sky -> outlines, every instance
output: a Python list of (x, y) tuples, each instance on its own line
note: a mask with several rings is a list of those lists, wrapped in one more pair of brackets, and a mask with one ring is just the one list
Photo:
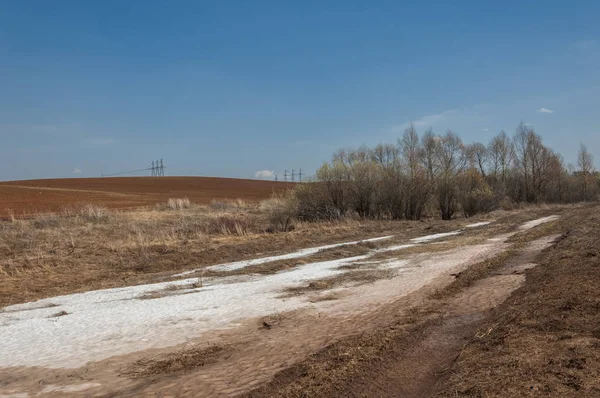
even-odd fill
[(164, 159), (167, 175), (200, 175), (268, 179), (287, 170), (302, 168), (308, 176), (339, 148), (395, 142), (411, 121), (420, 132), (430, 127), (439, 134), (451, 129), (468, 142), (487, 142), (502, 129), (512, 135), (521, 120), (532, 125), (548, 145), (562, 154), (567, 162), (575, 163), (580, 142), (585, 143), (600, 163), (600, 3), (596, 1), (374, 1), (132, 1), (0, 0), (0, 180), (70, 177), (91, 177), (145, 168), (155, 159)]

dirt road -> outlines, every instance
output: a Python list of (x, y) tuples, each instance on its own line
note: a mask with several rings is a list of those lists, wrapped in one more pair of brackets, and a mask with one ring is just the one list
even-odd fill
[[(67, 295), (6, 307), (0, 313), (0, 394), (19, 396), (47, 395), (102, 396), (226, 396), (247, 393), (253, 396), (287, 395), (296, 396), (301, 390), (322, 397), (324, 384), (336, 389), (331, 379), (321, 384), (319, 377), (338, 377), (341, 381), (362, 361), (372, 360), (372, 356), (404, 358), (394, 366), (385, 365), (376, 379), (356, 379), (356, 395), (386, 395), (402, 379), (405, 396), (422, 396), (440, 370), (452, 362), (455, 352), (486, 318), (488, 311), (506, 299), (524, 280), (523, 272), (538, 254), (556, 238), (544, 226), (553, 224), (558, 217), (550, 215), (500, 234), (494, 223), (474, 223), (458, 230), (397, 241), (388, 236), (380, 237), (378, 245), (358, 255), (310, 262), (315, 250), (287, 254), (300, 260), (296, 267), (265, 274), (239, 273), (240, 268), (277, 262), (274, 258), (258, 259), (250, 264), (217, 264), (221, 274), (208, 278), (186, 275), (161, 283)], [(499, 270), (485, 279), (475, 275), (492, 264)], [(338, 369), (339, 357), (354, 360)], [(415, 340), (410, 344), (397, 337), (406, 335)], [(465, 286), (454, 291), (457, 281), (467, 281)], [(360, 336), (369, 336), (367, 342), (360, 342)], [(309, 386), (297, 381), (308, 380)]]

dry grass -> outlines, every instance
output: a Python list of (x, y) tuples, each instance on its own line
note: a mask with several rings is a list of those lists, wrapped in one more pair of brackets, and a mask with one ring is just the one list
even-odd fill
[(175, 211), (161, 211), (153, 209), (123, 212), (109, 211), (100, 206), (70, 207), (55, 214), (44, 214), (37, 217), (0, 222), (0, 306), (23, 302), (56, 295), (101, 288), (115, 287), (160, 280), (172, 273), (201, 266), (290, 251), (309, 246), (380, 235), (403, 228), (405, 224), (348, 221), (339, 223), (304, 224), (295, 231), (281, 234), (269, 234), (265, 232), (269, 225), (268, 215), (255, 204), (236, 201), (228, 205), (230, 210), (216, 210), (210, 206), (196, 206)]
[(389, 278), (393, 277), (396, 274), (390, 270), (385, 270), (370, 269), (366, 270), (353, 270), (333, 277), (312, 281), (303, 286), (289, 288), (284, 291), (284, 295), (281, 297), (289, 297), (319, 291), (328, 290), (342, 286), (359, 286), (365, 284), (376, 282), (377, 280)]
[(121, 374), (131, 378), (138, 378), (156, 375), (161, 375), (188, 371), (217, 362), (221, 358), (230, 355), (233, 349), (229, 346), (210, 346), (205, 348), (185, 346), (179, 350), (172, 353), (151, 358), (146, 358), (135, 362), (129, 368), (122, 371)]
[(191, 207), (191, 203), (189, 199), (187, 198), (171, 198), (167, 200), (166, 209), (169, 210), (179, 210), (188, 209)]
[[(453, 230), (471, 221), (461, 219), (445, 222), (433, 219), (419, 222), (405, 221), (346, 220), (334, 222), (296, 223), (294, 231), (274, 234), (265, 232), (271, 224), (270, 213), (258, 204), (241, 201), (231, 201), (207, 206), (193, 205), (189, 208), (175, 211), (162, 211), (151, 209), (121, 212), (91, 205), (72, 207), (53, 214), (46, 214), (31, 218), (0, 222), (0, 307), (6, 305), (75, 292), (167, 280), (170, 274), (209, 265), (289, 252), (307, 247), (393, 234), (400, 240), (422, 235)], [(329, 259), (368, 251), (369, 247), (360, 245), (352, 248), (342, 248), (316, 256), (310, 260)], [(269, 273), (298, 264), (301, 260), (248, 269), (248, 272)], [(524, 216), (519, 212), (504, 212), (485, 216), (500, 219), (517, 220)], [(550, 210), (539, 210), (539, 214), (548, 215)]]
[(196, 293), (199, 289), (203, 287), (203, 280), (201, 277), (198, 281), (190, 283), (184, 284), (171, 284), (167, 285), (164, 289), (149, 292), (141, 296), (137, 297), (137, 299), (142, 300), (156, 299), (169, 296), (188, 294)]
[[(515, 235), (514, 250), (473, 266), (443, 290), (436, 292), (420, 305), (409, 310), (387, 326), (337, 341), (302, 362), (282, 371), (268, 384), (245, 395), (249, 397), (362, 396), (396, 396), (402, 388), (429, 391), (439, 378), (440, 373), (428, 374), (427, 368), (413, 358), (408, 365), (427, 383), (411, 385), (415, 380), (399, 380), (395, 389), (374, 382), (380, 374), (387, 375), (393, 380), (411, 348), (421, 345), (429, 347), (431, 332), (445, 323), (443, 313), (438, 310), (454, 296), (503, 265), (528, 242), (558, 231), (569, 231), (573, 225), (582, 225), (580, 237), (587, 236), (578, 248), (561, 247), (571, 234), (567, 235), (545, 254), (540, 266), (528, 272), (527, 287), (516, 292), (502, 307), (516, 307), (503, 317), (503, 309), (498, 310), (499, 315), (480, 329), (477, 339), (462, 352), (457, 366), (446, 371), (451, 380), (443, 386), (442, 397), (569, 396), (597, 396), (600, 365), (598, 350), (600, 346), (598, 285), (600, 280), (597, 276), (600, 249), (597, 237), (600, 232), (600, 215), (589, 221), (587, 216), (598, 207), (571, 210), (554, 226), (541, 227)], [(548, 344), (562, 345), (563, 355), (558, 355)], [(507, 220), (493, 229), (502, 232), (511, 222)], [(531, 291), (545, 291), (543, 296), (531, 295)], [(553, 381), (554, 385), (540, 382), (539, 378)], [(544, 215), (533, 211), (529, 219)], [(421, 358), (424, 363), (438, 358)], [(544, 307), (554, 308), (551, 316)], [(587, 263), (587, 267), (580, 262), (583, 257)], [(530, 273), (538, 273), (538, 277), (531, 277)], [(558, 268), (562, 270), (550, 278)], [(588, 229), (594, 224), (594, 232)], [(581, 275), (576, 272), (585, 269)], [(575, 320), (582, 313), (583, 318)]]
[(540, 266), (528, 271), (526, 285), (518, 291), (497, 310), (492, 318), (482, 327), (474, 340), (465, 348), (440, 388), (439, 397), (461, 397), (546, 396), (567, 397), (600, 396), (600, 300), (597, 295), (600, 290), (600, 279), (598, 275), (600, 268), (600, 217), (595, 207), (558, 221), (556, 226), (549, 225), (545, 228), (555, 233), (558, 227), (564, 234), (554, 247), (543, 254), (540, 260)]

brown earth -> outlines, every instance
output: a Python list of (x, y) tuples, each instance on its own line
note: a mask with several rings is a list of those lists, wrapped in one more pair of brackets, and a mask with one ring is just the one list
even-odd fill
[(18, 216), (61, 211), (68, 206), (92, 203), (115, 209), (128, 209), (154, 205), (159, 202), (164, 202), (169, 198), (187, 197), (193, 202), (199, 204), (207, 204), (214, 200), (231, 200), (240, 199), (248, 201), (259, 201), (271, 197), (274, 192), (279, 192), (294, 186), (294, 183), (241, 179), (206, 177), (108, 177), (106, 178), (79, 178), (32, 180), (0, 182), (0, 218), (6, 218), (11, 213)]
[[(38, 392), (55, 388), (46, 396), (61, 396), (59, 388), (97, 383), (74, 396), (231, 396), (246, 393), (250, 396), (316, 396), (426, 396), (433, 392), (440, 377), (452, 363), (465, 343), (477, 336), (485, 336), (490, 327), (479, 329), (494, 312), (493, 308), (498, 305), (523, 283), (525, 270), (544, 244), (568, 225), (561, 221), (537, 227), (511, 238), (512, 248), (508, 254), (503, 253), (474, 264), (463, 264), (461, 273), (445, 275), (418, 291), (379, 305), (361, 305), (363, 295), (357, 294), (352, 311), (330, 314), (317, 304), (313, 307), (289, 313), (278, 314), (262, 319), (249, 319), (233, 329), (206, 334), (201, 338), (178, 347), (111, 358), (76, 369), (10, 368), (0, 370), (0, 391), (16, 393), (22, 391)], [(468, 232), (474, 235), (495, 236), (506, 232), (516, 224), (542, 216), (563, 212), (562, 219), (581, 226), (592, 208), (549, 208), (518, 212), (492, 214), (497, 222), (479, 231)], [(403, 238), (454, 229), (472, 221), (456, 220), (449, 223), (401, 223), (396, 225), (412, 229), (403, 233)], [(359, 287), (363, 293), (390, 290), (384, 280), (382, 285), (368, 285)], [(325, 304), (335, 306), (338, 299), (342, 305), (345, 298), (334, 297)], [(358, 223), (348, 232), (357, 233), (366, 226)], [(445, 246), (449, 253), (460, 251), (460, 247)], [(387, 286), (387, 290), (376, 286)]]
[[(247, 394), (251, 397), (307, 397), (311, 396), (344, 397), (515, 397), (519, 396), (600, 397), (600, 278), (598, 272), (600, 265), (600, 218), (596, 204), (568, 212), (559, 221), (513, 236), (513, 248), (491, 260), (476, 264), (458, 275), (454, 283), (430, 295), (404, 317), (389, 318), (387, 324), (337, 341), (303, 361), (278, 373), (271, 382)], [(540, 249), (553, 240), (554, 245), (540, 253)]]

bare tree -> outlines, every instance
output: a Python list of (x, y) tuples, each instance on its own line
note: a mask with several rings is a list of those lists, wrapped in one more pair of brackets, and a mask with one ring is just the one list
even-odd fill
[(582, 198), (585, 202), (588, 200), (589, 192), (589, 187), (591, 178), (594, 170), (593, 161), (593, 156), (588, 150), (586, 146), (581, 142), (580, 147), (578, 154), (578, 161), (579, 173), (581, 177), (582, 194)]
[(492, 184), (496, 191), (501, 191), (502, 195), (504, 195), (509, 170), (511, 166), (512, 146), (511, 140), (505, 132), (501, 131), (498, 135), (492, 138), (487, 151), (490, 171), (492, 179)]
[(317, 170), (316, 183), (297, 189), (297, 216), (304, 220), (335, 219), (351, 211), (363, 217), (419, 220), (430, 198), (436, 200), (442, 219), (451, 219), (460, 206), (466, 217), (495, 208), (501, 200), (507, 198), (517, 202), (566, 202), (596, 198), (600, 187), (593, 165), (593, 157), (582, 143), (578, 157), (578, 170), (572, 165), (565, 166), (563, 158), (542, 143), (542, 138), (528, 125), (521, 121), (512, 140), (503, 131), (493, 138), (487, 148), (478, 142), (466, 147), (458, 136), (449, 130), (441, 137), (428, 130), (420, 140), (413, 125), (408, 127), (396, 145), (380, 144), (373, 149), (363, 146), (355, 150), (338, 150), (330, 161)]
[(348, 186), (347, 182), (349, 178), (348, 175), (348, 166), (339, 158), (334, 157), (331, 164), (326, 163), (317, 170), (316, 174), (317, 180), (322, 182), (325, 186), (328, 199), (331, 205), (340, 216), (344, 216), (348, 209)]
[(439, 139), (433, 132), (430, 127), (424, 134), (422, 138), (423, 158), (424, 165), (426, 169), (429, 181), (432, 181), (437, 171), (436, 154), (435, 155), (437, 143)]
[(440, 170), (436, 179), (436, 183), (438, 202), (441, 214), (443, 220), (450, 220), (455, 212), (457, 207), (458, 185), (457, 177), (465, 170), (468, 162), (468, 158), (465, 147), (460, 138), (449, 129), (446, 134), (441, 137), (437, 146), (436, 155), (437, 160), (440, 166)]
[(405, 199), (405, 217), (408, 219), (419, 220), (423, 210), (427, 201), (428, 193), (427, 181), (425, 171), (422, 166), (423, 151), (420, 145), (419, 137), (412, 123), (405, 131), (398, 144), (407, 173), (407, 179)]
[(488, 151), (485, 145), (479, 142), (475, 142), (467, 147), (467, 151), (470, 158), (474, 165), (478, 170), (483, 177), (486, 178), (486, 165), (488, 162)]
[(348, 156), (350, 165), (348, 168), (348, 174), (349, 180), (347, 184), (350, 194), (350, 200), (356, 213), (361, 217), (369, 217), (373, 209), (373, 205), (375, 190), (379, 183), (380, 175), (377, 171), (377, 166), (372, 160), (373, 154), (366, 146), (362, 146), (355, 151), (351, 151)]
[(373, 149), (372, 154), (372, 160), (382, 167), (389, 167), (393, 165), (398, 161), (399, 157), (399, 152), (397, 147), (391, 144), (379, 144)]

